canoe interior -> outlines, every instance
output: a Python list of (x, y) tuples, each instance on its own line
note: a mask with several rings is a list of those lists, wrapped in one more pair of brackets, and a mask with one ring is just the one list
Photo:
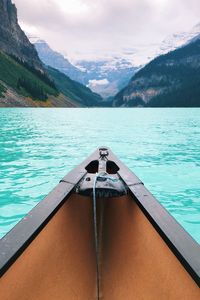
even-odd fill
[[(100, 243), (99, 255), (100, 265), (100, 299), (113, 300), (171, 299), (186, 299), (195, 300), (200, 299), (200, 289), (183, 267), (141, 211), (131, 196), (124, 196), (119, 198), (107, 199), (99, 199), (97, 204), (99, 237)], [(96, 288), (96, 264), (93, 221), (92, 199), (73, 194), (64, 204), (35, 239), (4, 275), (0, 280), (0, 299), (5, 300), (76, 300), (88, 300), (97, 299)]]

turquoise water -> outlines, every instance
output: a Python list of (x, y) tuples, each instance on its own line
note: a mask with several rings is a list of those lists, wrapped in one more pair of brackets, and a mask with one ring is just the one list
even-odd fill
[(65, 174), (84, 159), (99, 146), (105, 145), (111, 147), (121, 160), (129, 166), (141, 179), (150, 190), (166, 208), (200, 244), (200, 109), (121, 109), (0, 109), (0, 236), (2, 237), (54, 187)]

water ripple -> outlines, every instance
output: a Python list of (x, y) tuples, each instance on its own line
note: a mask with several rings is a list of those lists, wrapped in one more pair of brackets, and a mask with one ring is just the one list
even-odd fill
[(119, 158), (131, 168), (141, 179), (151, 191), (166, 208), (199, 243), (200, 241), (200, 127), (200, 109), (193, 109), (0, 109), (0, 236), (1, 237), (5, 234), (51, 190), (68, 171), (72, 169), (84, 159), (98, 146), (106, 145), (112, 148)]

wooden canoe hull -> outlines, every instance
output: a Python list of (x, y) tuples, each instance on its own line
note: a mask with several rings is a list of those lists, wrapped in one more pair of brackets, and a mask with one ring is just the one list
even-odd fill
[[(157, 228), (152, 223), (151, 219), (147, 217), (147, 213), (142, 209), (137, 197), (130, 193), (126, 196), (115, 198), (97, 200), (97, 208), (99, 243), (100, 275), (99, 279), (100, 291), (100, 299), (110, 300), (139, 299), (155, 300), (176, 299), (196, 300), (200, 298), (200, 291), (198, 283), (198, 273), (195, 281), (183, 262), (174, 254), (175, 250), (171, 248)], [(77, 299), (82, 300), (97, 299), (96, 274), (96, 264), (92, 198), (80, 196), (70, 189), (69, 194), (64, 193), (64, 200), (60, 202), (59, 207), (29, 243), (13, 261), (9, 260), (9, 267), (7, 266), (0, 279), (0, 299), (4, 300), (56, 300), (73, 300)], [(58, 196), (57, 192), (51, 195), (51, 199), (43, 200), (48, 202), (55, 201)], [(73, 179), (70, 183), (65, 181), (72, 186)], [(2, 250), (5, 245), (0, 245)], [(59, 193), (60, 199), (63, 197)]]

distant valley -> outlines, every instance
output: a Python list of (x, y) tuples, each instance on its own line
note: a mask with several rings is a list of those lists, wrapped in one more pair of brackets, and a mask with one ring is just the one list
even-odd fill
[(61, 71), (72, 79), (77, 81), (89, 87), (94, 92), (98, 93), (105, 99), (112, 99), (115, 95), (114, 105), (118, 105), (116, 99), (119, 98), (118, 94), (122, 94), (121, 90), (122, 90), (126, 87), (137, 72), (142, 69), (157, 57), (164, 55), (194, 41), (200, 34), (200, 24), (196, 24), (190, 31), (177, 33), (174, 34), (165, 38), (161, 44), (153, 44), (146, 47), (141, 47), (139, 46), (134, 49), (126, 49), (119, 55), (108, 55), (109, 58), (101, 58), (94, 60), (79, 60), (71, 62), (67, 57), (51, 49), (49, 45), (44, 41), (37, 39), (33, 41), (34, 44), (38, 52), (40, 59), (46, 64)]
[(73, 64), (63, 55), (51, 49), (49, 45), (43, 40), (37, 39), (30, 37), (30, 41), (34, 44), (36, 48), (40, 58), (43, 62), (46, 65), (57, 69), (68, 76), (72, 79), (81, 83), (89, 87), (93, 91), (100, 94), (103, 98), (107, 98), (113, 96), (122, 88), (127, 85), (129, 81), (133, 75), (140, 67), (134, 67), (128, 60), (118, 57), (113, 57), (109, 59), (102, 59), (94, 61), (77, 61)]

